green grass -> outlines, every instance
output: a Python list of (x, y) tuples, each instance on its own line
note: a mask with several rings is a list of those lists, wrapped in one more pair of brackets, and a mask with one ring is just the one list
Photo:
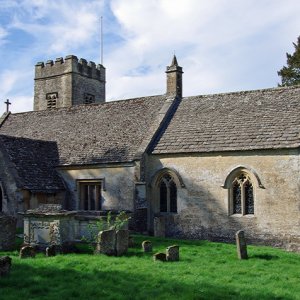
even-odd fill
[[(136, 236), (135, 239), (137, 246), (129, 249), (127, 255), (122, 257), (110, 257), (88, 253), (61, 255), (49, 258), (39, 253), (35, 259), (18, 259), (18, 251), (10, 252), (0, 252), (0, 255), (10, 255), (14, 261), (10, 276), (0, 278), (0, 300), (12, 299), (50, 299), (177, 299), (300, 299), (300, 255), (268, 247), (248, 246), (249, 259), (241, 261), (237, 259), (235, 245), (202, 241), (185, 241)], [(180, 262), (154, 262), (151, 255), (158, 251), (165, 251), (166, 247), (177, 243), (180, 247)], [(140, 245), (145, 238), (153, 241), (153, 253), (148, 254), (142, 253)], [(86, 247), (81, 247), (81, 252), (86, 252)]]

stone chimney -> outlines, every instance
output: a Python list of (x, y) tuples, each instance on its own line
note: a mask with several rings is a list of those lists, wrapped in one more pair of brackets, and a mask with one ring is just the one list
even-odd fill
[(167, 79), (167, 96), (177, 96), (181, 98), (182, 96), (182, 73), (183, 75), (182, 67), (178, 66), (177, 60), (175, 55), (174, 54), (171, 65), (166, 67)]

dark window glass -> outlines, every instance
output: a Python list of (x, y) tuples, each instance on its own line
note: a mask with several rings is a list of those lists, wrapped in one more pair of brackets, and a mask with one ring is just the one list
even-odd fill
[(160, 212), (167, 212), (167, 187), (165, 183), (165, 182), (162, 181), (160, 185)]
[(1, 186), (0, 188), (0, 213), (3, 209), (3, 198)]
[(233, 186), (233, 213), (236, 214), (240, 214), (242, 213), (241, 200), (241, 188), (239, 183), (237, 182), (235, 182)]
[(176, 185), (172, 180), (170, 183), (170, 211), (173, 212), (177, 212), (177, 189)]
[(254, 214), (254, 202), (253, 191), (253, 187), (251, 183), (251, 182), (247, 181), (244, 187), (245, 195), (245, 214)]
[(84, 210), (89, 210), (89, 206), (88, 204), (89, 200), (88, 185), (84, 185), (83, 187), (84, 191)]
[(95, 202), (96, 196), (95, 198), (96, 189), (95, 185), (90, 185), (89, 188), (89, 196), (90, 206), (90, 210), (95, 210)]

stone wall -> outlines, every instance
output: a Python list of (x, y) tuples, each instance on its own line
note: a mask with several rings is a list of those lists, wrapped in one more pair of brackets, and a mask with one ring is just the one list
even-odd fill
[[(148, 182), (150, 183), (155, 173), (162, 168), (170, 168), (177, 171), (184, 183), (184, 187), (178, 187), (178, 213), (166, 215), (166, 235), (188, 238), (207, 239), (222, 241), (233, 241), (236, 230), (244, 230), (247, 240), (256, 243), (262, 242), (266, 244), (281, 246), (291, 249), (300, 249), (299, 218), (300, 214), (299, 177), (299, 150), (271, 150), (269, 151), (254, 151), (229, 153), (204, 154), (200, 155), (194, 154), (182, 156), (176, 155), (165, 156), (157, 155), (149, 157)], [(229, 208), (229, 190), (224, 186), (226, 179), (233, 169), (243, 167), (257, 174), (252, 176), (254, 183), (255, 211), (254, 215), (231, 215)], [(148, 227), (153, 231), (154, 204), (157, 197), (154, 187), (148, 187), (148, 200), (152, 207), (149, 211)]]
[(18, 221), (14, 217), (0, 213), (0, 250), (10, 250), (14, 249), (15, 243), (16, 227), (16, 223)]
[(89, 168), (84, 166), (76, 169), (68, 169), (66, 168), (59, 170), (68, 187), (69, 191), (69, 198), (68, 209), (73, 210), (80, 210), (80, 182), (98, 181), (101, 182), (101, 210), (122, 210), (133, 211), (134, 209), (135, 186), (134, 179), (135, 166), (131, 163), (126, 165), (117, 165), (110, 167), (109, 165), (105, 166), (99, 166), (96, 168)]
[(57, 93), (56, 107), (68, 107), (79, 104), (85, 104), (85, 98), (86, 94), (92, 94), (95, 98), (95, 103), (100, 103), (105, 101), (105, 68), (101, 65), (97, 65), (93, 62), (88, 62), (84, 59), (78, 60), (77, 56), (70, 55), (65, 58), (57, 58), (55, 61), (49, 60), (46, 63), (42, 62), (37, 63), (35, 67), (34, 105), (34, 110), (43, 110), (47, 109), (47, 103), (46, 96), (50, 93)]

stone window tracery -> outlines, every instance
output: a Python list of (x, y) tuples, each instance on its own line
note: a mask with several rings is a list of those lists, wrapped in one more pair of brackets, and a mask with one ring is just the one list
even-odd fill
[(254, 213), (254, 196), (253, 185), (251, 181), (251, 179), (249, 175), (243, 172), (240, 172), (234, 179), (232, 183), (231, 192), (231, 214), (253, 215)]
[(177, 211), (177, 187), (171, 175), (167, 174), (165, 174), (161, 179), (159, 185), (159, 206), (160, 212), (169, 212), (176, 213)]

